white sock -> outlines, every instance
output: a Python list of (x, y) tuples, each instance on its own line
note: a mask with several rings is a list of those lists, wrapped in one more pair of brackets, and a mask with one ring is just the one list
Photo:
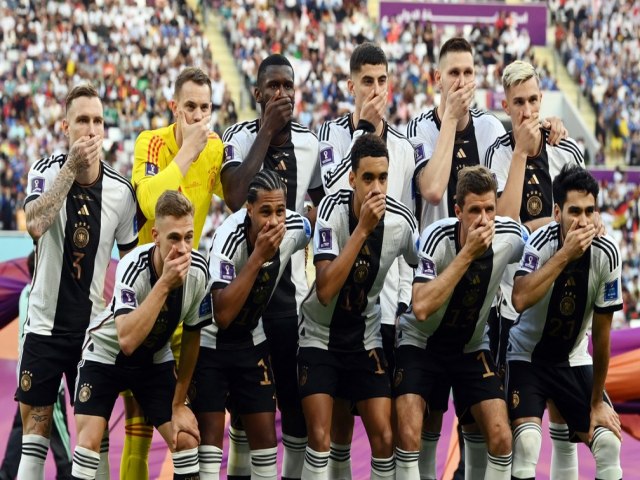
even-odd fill
[(577, 444), (569, 441), (569, 430), (567, 424), (549, 423), (550, 436), (552, 440), (552, 452), (551, 459), (550, 478), (568, 480), (578, 480), (579, 476), (578, 463)]
[(284, 449), (282, 468), (282, 478), (301, 478), (308, 438), (306, 437), (295, 437), (282, 433), (282, 441)]
[(350, 454), (351, 448), (351, 444), (337, 444), (331, 441), (330, 448), (330, 452), (328, 468), (330, 478), (334, 480), (352, 480), (351, 469), (351, 458)]
[(263, 479), (277, 480), (277, 447), (272, 448), (255, 450), (250, 450), (251, 462), (251, 471), (252, 469), (251, 478), (252, 480)]
[(421, 435), (421, 448), (418, 461), (420, 476), (421, 479), (428, 480), (434, 480), (437, 478), (436, 465), (436, 454), (438, 441), (440, 437), (440, 433), (428, 432), (423, 431)]
[(181, 475), (191, 475), (198, 474), (199, 470), (198, 447), (172, 453), (172, 458), (174, 469), (174, 474)]
[(519, 425), (513, 430), (513, 461), (511, 474), (514, 479), (531, 479), (535, 478), (537, 464), (541, 447), (542, 437), (541, 427), (537, 423), (531, 422), (527, 422)]
[(392, 454), (392, 456), (388, 458), (378, 458), (372, 457), (371, 462), (371, 480), (378, 480), (382, 479), (395, 478), (395, 458)]
[(103, 437), (101, 441), (100, 452), (100, 461), (96, 475), (96, 480), (110, 480), (109, 450), (109, 431), (107, 426), (104, 432)]
[(487, 468), (487, 446), (481, 433), (471, 433), (463, 432), (465, 459), (465, 480), (475, 480), (481, 478), (485, 478), (485, 472)]
[(608, 429), (603, 427), (596, 427), (594, 430), (593, 439), (591, 445), (591, 450), (596, 462), (596, 479), (601, 480), (618, 480), (622, 478), (622, 470), (620, 464), (620, 451), (621, 443), (614, 433)]
[(227, 474), (235, 476), (251, 476), (251, 466), (250, 449), (245, 431), (230, 427), (229, 430), (229, 451), (227, 469)]
[(406, 451), (396, 447), (395, 451), (396, 459), (396, 480), (416, 480), (420, 478), (419, 461), (420, 452), (414, 451)]
[[(91, 480), (95, 479), (97, 470), (100, 462), (100, 454), (98, 453), (80, 446), (76, 446), (73, 457), (72, 471), (72, 475), (74, 478)], [(30, 479), (32, 477), (19, 477), (20, 478)]]
[(200, 480), (219, 480), (219, 476), (223, 453), (221, 449), (212, 445), (200, 445), (198, 448), (198, 453), (200, 469)]
[(22, 436), (22, 452), (18, 472), (18, 478), (22, 479), (37, 480), (44, 480), (44, 476), (45, 462), (49, 447), (50, 440), (40, 435), (31, 434)]
[(328, 471), (328, 462), (330, 453), (329, 451), (323, 452), (317, 452), (308, 446), (306, 447), (304, 464), (301, 478), (304, 480), (329, 480)]
[(491, 455), (489, 452), (488, 459), (484, 480), (511, 480), (512, 453), (505, 455)]

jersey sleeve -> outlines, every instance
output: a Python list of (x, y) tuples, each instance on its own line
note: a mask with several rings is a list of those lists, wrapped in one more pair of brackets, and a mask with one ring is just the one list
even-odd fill
[(308, 190), (314, 190), (319, 188), (323, 188), (323, 184), (322, 177), (320, 159), (319, 150), (319, 146), (317, 138), (312, 133), (310, 135), (313, 137), (312, 141), (316, 146), (316, 152), (319, 152), (316, 156), (317, 159), (313, 167), (313, 171), (308, 188)]
[(45, 169), (45, 162), (52, 161), (50, 158), (38, 161), (31, 167), (28, 173), (26, 195), (24, 205), (37, 198), (51, 188), (59, 170), (51, 167)]
[(597, 313), (609, 313), (623, 309), (622, 291), (621, 286), (621, 271), (620, 252), (617, 244), (608, 237), (604, 237), (597, 240), (601, 246), (600, 279), (597, 296), (595, 302), (594, 311)]
[(138, 260), (138, 255), (134, 254), (128, 254), (120, 260), (116, 269), (115, 282), (113, 293), (113, 301), (112, 310), (115, 318), (121, 315), (129, 313), (137, 308), (142, 301), (146, 298), (150, 286), (143, 288), (144, 281), (137, 281), (143, 277), (140, 275), (130, 274), (136, 270), (135, 264)]
[(503, 145), (497, 140), (486, 152), (484, 161), (485, 167), (489, 168), (492, 173), (495, 177), (497, 184), (497, 189), (499, 195), (503, 192), (507, 182), (512, 156), (512, 149)]
[(356, 131), (346, 150), (345, 145), (341, 145), (337, 138), (332, 138), (332, 123), (326, 123), (323, 127), (324, 131), (320, 134), (319, 153), (319, 163), (321, 171), (321, 178), (326, 194), (334, 193), (344, 188), (350, 188), (348, 181), (348, 176), (351, 169), (351, 159), (350, 152), (353, 141), (360, 135)]
[(224, 147), (222, 171), (231, 166), (237, 166), (244, 161), (253, 143), (253, 139), (249, 137), (246, 130), (238, 125), (234, 125), (226, 129), (223, 135), (223, 141)]
[(209, 133), (208, 146), (208, 154), (213, 156), (214, 158), (212, 163), (218, 171), (215, 173), (216, 177), (213, 186), (213, 193), (219, 197), (224, 198), (222, 185), (220, 175), (220, 171), (224, 158), (224, 147), (222, 142), (218, 135), (213, 132)]
[[(313, 244), (314, 250), (314, 263), (323, 260), (333, 260), (339, 255), (338, 230), (339, 226), (336, 221), (336, 215), (332, 215), (331, 219), (325, 219), (320, 216), (317, 218)], [(334, 197), (325, 197), (318, 208), (321, 212), (324, 201)]]
[(418, 247), (418, 264), (415, 273), (413, 283), (424, 283), (436, 278), (438, 274), (438, 268), (443, 265), (445, 249), (445, 239), (440, 235), (441, 229), (438, 224), (433, 224), (424, 231), (419, 240)]
[(223, 254), (223, 248), (227, 240), (227, 236), (223, 234), (226, 229), (223, 232), (215, 233), (209, 257), (209, 269), (211, 289), (220, 289), (224, 288), (231, 283), (236, 276), (236, 266), (233, 259)]
[(120, 211), (120, 220), (116, 232), (116, 240), (118, 248), (122, 253), (132, 249), (137, 245), (138, 241), (137, 206), (136, 199), (134, 193), (128, 189), (124, 192), (123, 205)]
[(132, 182), (134, 186), (138, 203), (142, 212), (147, 219), (155, 219), (155, 207), (160, 196), (167, 190), (178, 190), (183, 176), (177, 164), (172, 160), (165, 168), (160, 170), (161, 160), (167, 154), (167, 150), (159, 136), (150, 131), (146, 131), (141, 133), (136, 141), (134, 151), (134, 162), (132, 174)]
[[(417, 224), (414, 220), (406, 230), (405, 237), (405, 243), (402, 255), (403, 259), (410, 268), (414, 268), (418, 265), (419, 261), (417, 247), (418, 249), (419, 237)], [(402, 280), (403, 267), (400, 267), (401, 279)], [(401, 265), (404, 262), (400, 262)]]
[(549, 244), (553, 242), (547, 238), (549, 228), (541, 228), (529, 237), (524, 247), (517, 271), (514, 276), (523, 276), (538, 270), (549, 260), (552, 255), (552, 250)]
[(407, 130), (407, 137), (412, 145), (414, 150), (415, 174), (419, 173), (420, 170), (425, 167), (433, 154), (434, 145), (429, 141), (427, 141), (427, 136), (423, 133), (423, 128), (417, 117), (409, 123)]
[(183, 320), (185, 330), (198, 330), (211, 323), (212, 319), (212, 300), (211, 293), (208, 287), (209, 280), (209, 276), (206, 270), (198, 268), (196, 279), (191, 306)]

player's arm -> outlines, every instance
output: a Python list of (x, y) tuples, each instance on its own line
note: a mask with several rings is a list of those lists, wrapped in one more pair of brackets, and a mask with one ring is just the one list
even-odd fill
[(85, 170), (89, 165), (99, 161), (102, 147), (102, 137), (98, 136), (91, 137), (85, 136), (77, 140), (71, 149), (64, 164), (56, 176), (51, 187), (25, 205), (26, 224), (28, 232), (36, 243), (46, 232), (50, 228), (61, 209), (64, 201), (78, 173)]
[(118, 315), (115, 319), (119, 345), (124, 355), (129, 356), (141, 345), (151, 331), (170, 291), (180, 286), (188, 273), (191, 261), (191, 254), (178, 255), (173, 246), (165, 260), (162, 274), (143, 302), (136, 308), (128, 313)]
[(441, 201), (450, 177), (457, 122), (469, 112), (469, 106), (475, 91), (475, 84), (471, 82), (459, 89), (459, 80), (456, 80), (448, 93), (444, 116), (441, 121), (440, 130), (432, 156), (420, 173), (417, 183), (422, 197), (432, 205), (438, 205)]
[(221, 171), (221, 180), (227, 206), (234, 212), (240, 209), (245, 203), (249, 184), (255, 175), (262, 167), (265, 156), (273, 139), (292, 119), (293, 106), (289, 98), (281, 95), (279, 89), (274, 96), (268, 100), (259, 130), (249, 152), (239, 165), (229, 165)]
[(596, 233), (595, 227), (591, 225), (578, 229), (578, 222), (575, 218), (567, 234), (562, 247), (538, 270), (522, 275), (515, 274), (512, 296), (512, 303), (515, 310), (520, 313), (540, 301), (552, 286), (556, 279), (568, 264), (577, 259), (589, 248)]
[(278, 249), (286, 232), (284, 223), (270, 228), (268, 224), (259, 232), (254, 250), (245, 265), (235, 278), (225, 287), (212, 290), (214, 309), (214, 318), (217, 325), (223, 329), (227, 328), (238, 315), (247, 300), (257, 276), (263, 264), (274, 256)]
[(200, 338), (200, 329), (193, 330), (185, 328), (182, 333), (180, 357), (180, 361), (177, 373), (176, 385), (172, 405), (172, 426), (173, 434), (172, 445), (174, 449), (177, 444), (177, 439), (179, 432), (185, 432), (193, 436), (200, 442), (200, 435), (196, 419), (193, 413), (185, 404), (189, 387), (199, 354)]
[(441, 307), (452, 294), (456, 286), (467, 270), (472, 262), (486, 251), (492, 241), (495, 229), (493, 220), (480, 227), (481, 217), (478, 217), (469, 228), (467, 239), (464, 246), (449, 265), (445, 268), (443, 272), (433, 279), (426, 282), (414, 282), (412, 290), (412, 308), (417, 321), (424, 321)]
[(341, 290), (357, 257), (359, 252), (367, 238), (376, 227), (386, 208), (385, 194), (377, 192), (370, 192), (365, 198), (361, 208), (358, 224), (338, 255), (333, 260), (320, 260), (315, 262), (316, 272), (316, 291), (318, 299), (322, 305), (328, 305)]
[(308, 193), (313, 203), (313, 207), (306, 212), (305, 216), (309, 221), (313, 229), (315, 225), (317, 216), (317, 207), (322, 199), (325, 195), (324, 187), (321, 186), (308, 190)]

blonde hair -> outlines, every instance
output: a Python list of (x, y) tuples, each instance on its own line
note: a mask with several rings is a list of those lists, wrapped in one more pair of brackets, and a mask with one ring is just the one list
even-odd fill
[(532, 78), (535, 78), (538, 85), (540, 84), (539, 77), (534, 67), (529, 63), (517, 60), (507, 66), (504, 70), (502, 78), (502, 84), (505, 92), (509, 90), (512, 87), (525, 82)]
[(171, 216), (177, 218), (181, 218), (189, 215), (194, 216), (194, 209), (193, 205), (187, 197), (179, 191), (171, 190), (166, 190), (159, 198), (156, 204), (155, 213), (155, 219)]

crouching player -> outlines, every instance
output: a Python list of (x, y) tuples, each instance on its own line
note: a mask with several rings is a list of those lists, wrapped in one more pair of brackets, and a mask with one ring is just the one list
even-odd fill
[[(174, 467), (174, 479), (199, 479), (198, 446), (200, 439), (195, 417), (185, 403), (187, 392), (198, 355), (201, 328), (211, 321), (211, 298), (207, 289), (209, 276), (205, 258), (192, 248), (194, 234), (192, 205), (184, 195), (176, 191), (167, 191), (160, 196), (155, 209), (155, 224), (152, 231), (154, 243), (140, 246), (124, 257), (118, 265), (113, 299), (110, 306), (92, 322), (87, 333), (76, 386), (75, 410), (78, 438), (74, 453), (72, 474), (74, 479), (93, 479), (98, 465), (101, 439), (119, 392), (130, 389), (171, 450)], [(170, 347), (170, 338), (180, 321), (185, 322), (181, 351), (181, 360), (176, 379), (174, 359)]]

